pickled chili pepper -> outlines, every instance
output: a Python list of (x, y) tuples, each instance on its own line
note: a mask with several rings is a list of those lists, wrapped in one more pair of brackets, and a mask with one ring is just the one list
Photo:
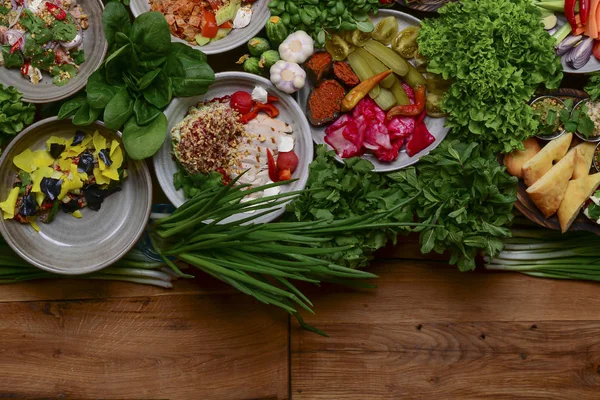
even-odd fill
[(590, 10), (590, 0), (580, 0), (580, 17), (581, 23), (584, 27), (587, 23)]
[(21, 67), (21, 74), (25, 76), (26, 75), (28, 75), (29, 71), (30, 64), (29, 61), (26, 61)]
[(48, 2), (45, 2), (46, 6), (48, 10), (56, 19), (61, 21), (65, 19), (66, 19), (67, 15), (65, 11), (56, 5), (52, 3)]
[(346, 112), (352, 110), (358, 103), (361, 100), (374, 88), (384, 79), (392, 73), (392, 70), (388, 70), (375, 75), (365, 80), (352, 89), (344, 98), (342, 101), (342, 111)]
[(273, 156), (270, 150), (270, 149), (267, 148), (267, 152), (268, 170), (269, 178), (274, 182), (278, 182), (279, 180), (279, 173)]
[(426, 101), (426, 88), (423, 84), (415, 90), (415, 103), (410, 105), (406, 105), (396, 106), (390, 109), (387, 113), (386, 118), (389, 120), (398, 115), (403, 116), (416, 116), (422, 113), (425, 107)]
[(577, 29), (577, 24), (576, 20), (575, 15), (576, 0), (565, 0), (564, 7), (564, 12), (568, 22), (569, 23), (571, 27), (573, 32)]
[(256, 103), (254, 108), (253, 111), (263, 111), (271, 118), (276, 118), (279, 114), (279, 110), (274, 105), (270, 104), (268, 104)]
[(10, 50), (9, 53), (12, 54), (20, 48), (22, 44), (23, 40), (22, 38), (19, 38), (13, 45)]

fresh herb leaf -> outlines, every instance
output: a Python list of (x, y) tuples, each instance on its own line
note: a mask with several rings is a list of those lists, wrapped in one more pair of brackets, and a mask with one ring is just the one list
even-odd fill
[(135, 116), (132, 116), (125, 124), (123, 131), (123, 142), (125, 149), (130, 157), (135, 160), (139, 160), (150, 157), (156, 153), (162, 145), (166, 136), (168, 124), (166, 116), (162, 113), (146, 126), (141, 126), (137, 124)]
[(28, 125), (32, 123), (35, 115), (35, 108), (32, 104), (26, 103), (22, 101), (22, 94), (13, 87), (6, 87), (0, 84), (0, 144), (5, 143), (22, 130)]

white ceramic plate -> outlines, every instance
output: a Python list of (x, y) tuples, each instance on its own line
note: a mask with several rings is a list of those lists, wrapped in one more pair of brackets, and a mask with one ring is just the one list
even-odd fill
[[(292, 97), (276, 89), (267, 79), (251, 74), (239, 72), (225, 72), (216, 74), (215, 84), (211, 85), (207, 94), (188, 98), (175, 98), (165, 111), (169, 123), (167, 136), (163, 146), (154, 157), (153, 161), (158, 182), (168, 198), (175, 207), (181, 206), (186, 200), (183, 190), (175, 190), (173, 182), (173, 176), (177, 171), (177, 166), (172, 156), (171, 129), (184, 118), (190, 107), (204, 101), (233, 94), (236, 90), (244, 90), (250, 92), (258, 85), (262, 86), (271, 94), (277, 96), (279, 100), (276, 105), (280, 112), (279, 119), (290, 124), (293, 128), (295, 140), (294, 150), (299, 158), (299, 164), (292, 177), (299, 180), (281, 187), (282, 192), (300, 190), (304, 188), (308, 177), (308, 167), (313, 158), (313, 146), (308, 122), (301, 109)], [(269, 222), (283, 214), (285, 208), (283, 204), (271, 213), (258, 218), (253, 222), (258, 223)], [(228, 220), (229, 221), (249, 217), (245, 214), (241, 214)]]
[[(172, 36), (173, 41), (185, 43), (196, 49), (200, 50), (208, 55), (223, 53), (238, 47), (244, 44), (257, 34), (265, 25), (270, 15), (268, 7), (269, 0), (257, 0), (252, 6), (253, 12), (251, 22), (247, 27), (240, 29), (234, 29), (224, 38), (208, 44), (204, 46), (193, 45), (186, 41), (176, 37)], [(130, 5), (130, 9), (135, 17), (145, 12), (150, 11), (150, 5), (149, 0), (131, 0)]]
[[(424, 121), (427, 127), (436, 140), (427, 148), (411, 157), (407, 155), (405, 149), (401, 149), (399, 156), (394, 162), (385, 162), (379, 161), (373, 154), (366, 154), (361, 157), (373, 163), (375, 172), (388, 172), (398, 170), (414, 164), (422, 157), (426, 155), (440, 144), (450, 130), (444, 126), (446, 119), (426, 117)], [(420, 26), (420, 20), (410, 15), (398, 11), (390, 10), (380, 10), (378, 15), (372, 18), (374, 23), (385, 17), (394, 16), (397, 18), (399, 25), (399, 31), (411, 26)], [(311, 125), (312, 137), (315, 143), (320, 144), (326, 144), (324, 140), (326, 126), (316, 127)], [(306, 114), (306, 106), (308, 98), (312, 89), (312, 85), (308, 84), (298, 93), (298, 102)], [(343, 158), (337, 157), (338, 161), (343, 162)]]
[[(83, 218), (77, 219), (70, 215), (59, 210), (54, 220), (48, 224), (38, 222), (41, 232), (36, 232), (31, 226), (12, 220), (0, 219), (0, 232), (8, 244), (26, 261), (42, 269), (55, 273), (70, 275), (89, 273), (99, 270), (114, 263), (131, 249), (143, 233), (150, 213), (152, 200), (152, 183), (150, 174), (145, 162), (127, 159), (129, 177), (122, 183), (122, 190), (107, 197), (97, 212), (85, 207), (82, 211)], [(47, 139), (53, 136), (72, 138), (78, 129), (90, 134), (97, 130), (107, 138), (120, 138), (120, 133), (107, 129), (100, 121), (85, 127), (74, 126), (70, 120), (58, 120), (52, 117), (33, 124), (16, 137), (8, 146), (0, 159), (0, 201), (4, 201), (12, 187), (14, 176), (18, 172), (12, 161), (14, 157), (28, 148), (35, 150), (45, 148)]]
[(28, 79), (21, 76), (20, 69), (11, 69), (0, 67), (0, 83), (17, 88), (23, 95), (23, 100), (32, 103), (46, 103), (58, 101), (68, 97), (82, 89), (87, 83), (88, 78), (100, 65), (103, 61), (108, 47), (103, 29), (102, 22), (103, 5), (101, 0), (78, 0), (78, 3), (89, 17), (89, 28), (83, 31), (83, 42), (82, 47), (84, 51), (86, 61), (81, 65), (78, 74), (65, 85), (60, 87), (53, 84), (51, 75), (43, 71), (43, 80), (34, 86)]
[[(565, 73), (578, 74), (582, 74), (600, 71), (600, 61), (593, 55), (591, 55), (590, 59), (583, 67), (579, 69), (575, 69), (567, 65), (564, 60), (564, 56), (561, 57), (561, 62), (563, 66), (563, 70)], [(558, 21), (556, 27), (559, 28), (562, 24), (567, 23), (565, 16), (557, 13)]]

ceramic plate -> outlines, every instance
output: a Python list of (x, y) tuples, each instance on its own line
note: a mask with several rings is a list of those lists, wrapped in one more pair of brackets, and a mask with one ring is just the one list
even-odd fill
[[(565, 61), (564, 62), (565, 56), (561, 57), (561, 62), (563, 66), (563, 70), (565, 73), (578, 74), (584, 74), (593, 72), (600, 71), (600, 61), (593, 55), (591, 55), (590, 59), (583, 67), (579, 69), (575, 69), (567, 65)], [(557, 13), (558, 20), (556, 28), (559, 28), (562, 24), (567, 23), (565, 18), (563, 14)]]
[[(257, 34), (265, 25), (270, 15), (268, 7), (269, 0), (257, 0), (252, 7), (253, 12), (250, 24), (246, 28), (232, 30), (225, 38), (210, 43), (204, 46), (200, 46), (192, 45), (188, 42), (172, 35), (173, 40), (185, 43), (196, 49), (200, 50), (206, 54), (218, 54), (226, 52), (244, 44)], [(148, 0), (131, 0), (130, 7), (133, 14), (136, 17), (141, 14), (150, 10), (150, 4)]]
[[(51, 272), (70, 275), (88, 273), (99, 270), (115, 262), (129, 251), (135, 244), (145, 229), (151, 208), (152, 194), (152, 183), (148, 168), (144, 162), (128, 160), (128, 168), (129, 176), (122, 186), (122, 190), (106, 198), (99, 211), (93, 211), (88, 208), (81, 210), (83, 218), (77, 219), (70, 215), (59, 211), (56, 217), (50, 224), (38, 223), (41, 232), (36, 232), (32, 227), (13, 220), (0, 220), (0, 232), (8, 244), (26, 261), (40, 268)], [(97, 130), (107, 138), (120, 138), (120, 134), (108, 129), (99, 122), (86, 127), (73, 126), (70, 120), (58, 120), (54, 117), (36, 123), (27, 128), (10, 143), (0, 159), (0, 198), (2, 202), (6, 199), (11, 188), (17, 169), (12, 162), (13, 157), (30, 147), (34, 151), (45, 147), (45, 142), (50, 136), (73, 137), (77, 129), (92, 133)]]
[(87, 83), (88, 78), (100, 65), (104, 59), (108, 48), (102, 25), (102, 18), (103, 6), (101, 0), (77, 0), (89, 18), (89, 27), (84, 31), (82, 47), (84, 51), (86, 60), (80, 67), (78, 74), (62, 87), (55, 86), (52, 82), (52, 78), (47, 72), (43, 72), (43, 78), (41, 82), (35, 85), (31, 84), (28, 79), (22, 77), (19, 69), (8, 69), (0, 66), (0, 83), (9, 86), (14, 86), (22, 93), (25, 101), (33, 103), (45, 103), (54, 102), (69, 97), (84, 87)]
[[(216, 81), (205, 95), (187, 98), (175, 98), (165, 111), (169, 123), (167, 137), (162, 147), (155, 156), (153, 161), (158, 181), (164, 192), (174, 206), (179, 207), (186, 201), (182, 190), (176, 191), (173, 182), (173, 175), (178, 169), (172, 155), (172, 148), (170, 132), (173, 127), (184, 118), (190, 107), (204, 101), (228, 95), (240, 90), (251, 92), (255, 86), (259, 85), (263, 87), (271, 94), (280, 98), (276, 105), (280, 112), (279, 119), (290, 124), (293, 128), (295, 140), (294, 150), (298, 156), (299, 162), (297, 169), (292, 177), (299, 179), (289, 185), (282, 186), (282, 192), (300, 190), (304, 188), (308, 177), (308, 166), (313, 158), (313, 146), (310, 134), (310, 128), (304, 114), (292, 97), (278, 90), (266, 79), (255, 75), (238, 72), (225, 72), (216, 74)], [(284, 211), (284, 205), (273, 212), (256, 219), (256, 223), (270, 222), (280, 216)], [(241, 214), (232, 220), (249, 216), (245, 214)]]
[[(410, 158), (403, 147), (398, 157), (394, 162), (380, 162), (373, 154), (366, 154), (362, 157), (373, 163), (375, 172), (388, 172), (398, 170), (414, 164), (422, 157), (426, 155), (440, 144), (450, 130), (444, 126), (446, 119), (426, 117), (425, 122), (427, 127), (431, 133), (436, 139), (429, 147)], [(410, 15), (398, 11), (390, 10), (380, 10), (379, 14), (372, 19), (375, 24), (381, 19), (388, 16), (395, 16), (399, 24), (399, 31), (411, 26), (420, 26), (420, 20)], [(316, 127), (311, 125), (312, 135), (314, 142), (318, 144), (326, 144), (324, 140), (326, 126)], [(298, 101), (304, 112), (306, 112), (306, 104), (313, 85), (308, 84), (298, 93)], [(343, 162), (343, 158), (337, 157), (338, 161)]]

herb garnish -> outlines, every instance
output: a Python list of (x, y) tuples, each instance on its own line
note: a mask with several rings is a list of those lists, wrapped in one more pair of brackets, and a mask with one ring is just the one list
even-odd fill
[[(595, 129), (595, 124), (588, 115), (588, 112), (586, 103), (582, 103), (577, 107), (573, 109), (573, 99), (569, 99), (565, 101), (565, 109), (562, 110), (560, 114), (560, 118), (567, 132), (576, 132), (587, 138), (591, 136)], [(573, 110), (572, 113), (568, 110)]]

